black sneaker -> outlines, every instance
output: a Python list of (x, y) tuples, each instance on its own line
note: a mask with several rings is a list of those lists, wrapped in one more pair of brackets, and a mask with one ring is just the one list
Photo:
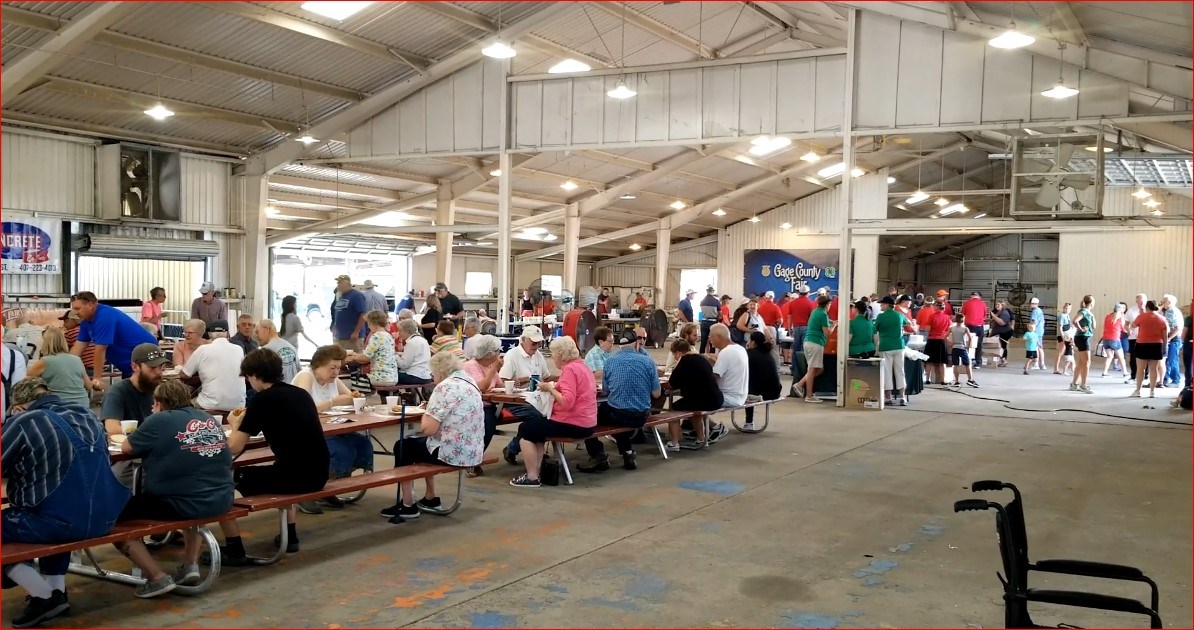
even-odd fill
[[(300, 551), (300, 541), (296, 538), (288, 537), (286, 553), (296, 553)], [(274, 544), (275, 548), (280, 547), (281, 541), (281, 535), (276, 535), (274, 539)]]
[(384, 518), (392, 518), (398, 515), (401, 505), (399, 504), (395, 504), (379, 511), (379, 515)]
[(378, 513), (383, 517), (393, 519), (397, 517), (404, 519), (418, 518), (420, 512), (418, 504), (407, 506), (399, 503), (384, 509)]
[[(220, 546), (221, 566), (228, 567), (228, 566), (235, 567), (248, 566), (250, 562), (242, 547), (237, 553), (232, 553), (226, 545)], [(200, 557), (200, 564), (211, 566), (211, 557), (209, 552), (203, 552)]]
[(49, 598), (26, 597), (28, 604), (23, 612), (11, 621), (14, 628), (24, 628), (34, 626), (68, 612), (70, 607), (65, 591), (55, 589)]
[(345, 502), (338, 497), (334, 495), (318, 500), (323, 504), (333, 508), (342, 508), (346, 506)]
[(504, 447), (502, 450), (502, 454), (504, 459), (508, 464), (516, 466), (518, 465), (516, 457), (516, 454), (512, 453), (508, 448)]
[[(629, 451), (622, 455), (623, 459), (623, 468), (626, 470), (636, 470), (637, 466), (636, 461), (636, 455), (635, 451)], [(608, 461), (607, 463), (607, 469), (608, 467)]]
[(588, 461), (583, 464), (578, 465), (577, 468), (580, 472), (591, 473), (606, 471), (610, 470), (610, 465), (608, 455), (603, 455), (597, 458), (590, 457)]
[(416, 508), (420, 511), (434, 513), (442, 513), (441, 501), (439, 497), (430, 499), (424, 498), (417, 501), (416, 504)]
[(528, 478), (526, 474), (524, 474), (512, 479), (509, 483), (511, 486), (525, 488), (538, 488), (542, 486), (540, 480), (532, 480)]

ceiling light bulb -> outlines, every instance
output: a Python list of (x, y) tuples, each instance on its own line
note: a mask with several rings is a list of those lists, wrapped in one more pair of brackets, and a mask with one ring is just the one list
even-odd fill
[(756, 216), (752, 216), (748, 221), (752, 223), (757, 223), (761, 221), (757, 215)]
[(272, 206), (267, 206), (265, 209), (266, 214), (269, 216), (275, 216), (279, 214), (279, 210)]
[(626, 193), (622, 195), (621, 195), (620, 199), (625, 200), (632, 200), (636, 199), (636, 196), (632, 193)]
[(546, 228), (538, 227), (528, 227), (523, 230), (524, 234), (536, 235), (540, 235), (548, 233), (548, 231)]
[(1152, 194), (1141, 187), (1140, 189), (1132, 193), (1132, 196), (1139, 199), (1144, 199), (1152, 196)]
[(1035, 42), (1035, 38), (1029, 35), (1016, 31), (1014, 21), (1010, 26), (1008, 30), (989, 40), (989, 44), (994, 47), (1006, 49), (1013, 49), (1027, 46)]
[(633, 97), (637, 95), (637, 92), (627, 87), (627, 86), (623, 80), (619, 80), (615, 88), (607, 92), (607, 96), (617, 99), (625, 99)]
[(946, 199), (942, 197), (934, 201), (934, 204), (938, 206), (946, 206), (950, 204), (950, 202)]
[(1066, 86), (1063, 82), (1060, 81), (1050, 89), (1041, 92), (1041, 95), (1051, 98), (1058, 99), (1062, 99), (1071, 97), (1079, 93), (1078, 89)]
[(792, 227), (790, 223), (786, 222), (782, 223), (779, 227), (782, 229), (786, 230), (791, 228)]
[(642, 246), (637, 243), (632, 243), (629, 247), (629, 249), (636, 251), (642, 249)]
[(865, 170), (856, 167), (851, 170), (851, 173), (854, 178), (860, 177), (866, 174)]
[(502, 173), (500, 169), (495, 169), (489, 172), (491, 177), (500, 177)]
[(897, 180), (895, 179), (897, 178), (892, 177), (888, 176), (890, 177), (887, 177), (887, 184), (890, 185), (895, 184)]
[(964, 213), (969, 212), (969, 208), (964, 205), (959, 203), (960, 204), (955, 204), (945, 208), (939, 211), (940, 215), (944, 216), (956, 213)]
[(914, 205), (922, 202), (928, 199), (930, 196), (922, 191), (918, 190), (904, 202), (910, 205)]
[(1154, 208), (1162, 204), (1160, 202), (1154, 199), (1149, 199), (1142, 204), (1146, 207)]
[(800, 160), (810, 163), (814, 163), (818, 162), (822, 157), (813, 151), (809, 151), (809, 152), (801, 156)]
[(517, 52), (509, 45), (499, 40), (497, 40), (482, 50), (482, 54), (489, 57), (499, 59), (507, 59), (516, 56)]
[(753, 155), (760, 156), (767, 155), (791, 145), (791, 139), (784, 137), (775, 137), (761, 136), (752, 140), (752, 146), (748, 151)]
[(557, 236), (553, 234), (548, 233), (548, 234), (543, 235), (542, 240), (545, 241), (553, 241), (557, 240)]
[(755, 138), (750, 143), (755, 146), (760, 146), (768, 144), (771, 140), (770, 136), (763, 135)]
[(144, 111), (145, 114), (159, 121), (161, 121), (167, 118), (175, 115), (175, 113), (159, 103), (152, 108)]
[(681, 210), (685, 208), (686, 204), (680, 200), (676, 200), (669, 206), (676, 210)]
[(1159, 210), (1155, 210), (1151, 213), (1155, 216), (1162, 216), (1163, 214), (1163, 212)]
[(844, 163), (837, 163), (837, 164), (821, 169), (817, 174), (820, 178), (826, 179), (837, 176), (844, 172), (845, 168)]
[(572, 59), (566, 59), (549, 68), (548, 73), (556, 74), (559, 73), (569, 73), (590, 71), (591, 67), (583, 62)]
[(336, 20), (341, 21), (357, 13), (373, 3), (370, 1), (342, 1), (310, 1), (302, 4), (301, 8), (316, 14)]
[(568, 191), (575, 190), (579, 186), (571, 180), (568, 180), (559, 186), (563, 189)]
[[(1086, 151), (1093, 152), (1098, 152), (1098, 147), (1094, 145), (1084, 147)], [(1113, 151), (1112, 147), (1104, 146), (1102, 150), (1105, 154)]]
[(304, 134), (295, 140), (306, 145), (309, 145), (318, 142), (318, 139), (308, 134)]
[(718, 216), (719, 217), (724, 216), (727, 214), (723, 209), (719, 208), (710, 213), (714, 216)]

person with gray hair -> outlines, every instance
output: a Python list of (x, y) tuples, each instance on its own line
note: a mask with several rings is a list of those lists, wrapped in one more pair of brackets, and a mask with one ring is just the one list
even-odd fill
[[(6, 543), (59, 543), (79, 541), (108, 534), (130, 497), (130, 491), (120, 483), (110, 469), (106, 433), (98, 418), (83, 406), (66, 402), (50, 392), (46, 382), (39, 378), (26, 378), (11, 387), (12, 405), (22, 411), (4, 421), (0, 435), (0, 471), (7, 482), (7, 494), (10, 504), (0, 521), (0, 537)], [(29, 563), (12, 564), (2, 567), (4, 586), (19, 585), (29, 594), (24, 612), (11, 619), (12, 626), (23, 628), (39, 624), (67, 612), (70, 608), (64, 579), (71, 560), (68, 552), (39, 558), (37, 570)]]
[[(503, 365), (501, 342), (493, 335), (477, 335), (469, 339), (473, 342), (474, 357), (464, 363), (463, 369), (472, 378), (482, 392), (487, 392), (500, 382), (498, 374)], [(487, 449), (496, 433), (497, 409), (495, 404), (485, 404), (484, 409), (484, 447)], [(470, 478), (484, 474), (479, 465), (466, 472)]]
[(400, 310), (397, 314), (397, 320), (400, 322), (404, 320), (413, 320), (415, 314), (412, 309), (405, 308)]
[(1163, 294), (1160, 304), (1162, 316), (1166, 321), (1170, 329), (1166, 344), (1166, 350), (1162, 378), (1158, 379), (1161, 387), (1181, 387), (1182, 380), (1181, 367), (1182, 335), (1184, 324), (1183, 315), (1179, 307), (1176, 296), (1169, 294)]
[[(517, 434), (524, 457), (525, 473), (514, 478), (509, 482), (511, 486), (525, 488), (536, 488), (541, 486), (540, 475), (542, 462), (546, 452), (546, 442), (553, 437), (585, 438), (591, 434), (598, 420), (598, 411), (596, 395), (596, 382), (592, 372), (580, 359), (579, 351), (572, 337), (564, 336), (553, 339), (549, 346), (552, 361), (560, 372), (559, 380), (540, 382), (538, 389), (552, 396), (552, 418), (540, 420), (534, 419), (521, 423)], [(631, 361), (650, 361), (639, 355), (626, 351), (618, 354), (628, 356)], [(644, 375), (655, 378), (653, 365)], [(624, 444), (619, 440), (620, 449)]]
[(431, 358), (430, 346), (428, 342), (420, 332), (420, 326), (412, 319), (398, 321), (398, 334), (396, 364), (399, 371), (397, 377), (397, 384), (427, 384), (432, 382), (432, 374), (429, 363)]
[(171, 360), (174, 365), (179, 366), (184, 365), (192, 353), (201, 346), (208, 344), (209, 340), (205, 338), (207, 333), (207, 324), (199, 319), (190, 319), (183, 324), (183, 339), (175, 343)]
[(269, 349), (276, 353), (282, 359), (283, 369), (283, 379), (287, 382), (291, 382), (301, 369), (296, 348), (285, 339), (281, 337), (274, 322), (269, 319), (263, 319), (256, 325), (255, 336), (261, 348)]
[[(484, 412), (481, 392), (476, 382), (464, 371), (461, 359), (453, 353), (439, 353), (430, 359), (429, 367), (436, 385), (429, 398), (421, 422), (422, 437), (406, 438), (392, 447), (396, 456), (395, 467), (424, 463), (473, 468), (480, 464), (483, 458)], [(419, 516), (421, 512), (438, 513), (442, 511), (441, 502), (435, 491), (434, 477), (427, 477), (425, 481), (426, 490), (423, 498), (416, 503), (413, 496), (414, 481), (401, 482), (396, 504), (381, 511), (381, 515), (396, 524)]]
[(475, 340), (478, 336), (480, 328), (480, 321), (475, 315), (471, 315), (465, 318), (462, 331), (463, 342), (462, 347), (464, 354), (464, 358), (468, 360), (475, 357)]
[(195, 400), (197, 408), (227, 411), (242, 407), (246, 404), (246, 382), (240, 375), (240, 366), (245, 354), (241, 347), (233, 344), (227, 338), (227, 324), (221, 320), (209, 324), (209, 334), (212, 339), (210, 343), (195, 350), (182, 367), (181, 373), (185, 378), (198, 377), (200, 384), (200, 391)]

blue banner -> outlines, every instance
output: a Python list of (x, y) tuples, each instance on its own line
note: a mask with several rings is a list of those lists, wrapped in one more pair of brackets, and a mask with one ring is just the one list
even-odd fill
[(802, 284), (808, 285), (810, 293), (815, 293), (822, 288), (827, 288), (832, 296), (837, 296), (839, 285), (838, 272), (839, 250), (831, 249), (793, 251), (781, 250), (745, 250), (744, 255), (744, 294), (749, 295), (759, 295), (772, 290), (778, 297), (790, 291), (794, 291)]
[(0, 223), (0, 237), (3, 247), (0, 253), (0, 269), (5, 274), (60, 274), (61, 246), (61, 221), (52, 219), (36, 219), (31, 217), (17, 221), (10, 220)]

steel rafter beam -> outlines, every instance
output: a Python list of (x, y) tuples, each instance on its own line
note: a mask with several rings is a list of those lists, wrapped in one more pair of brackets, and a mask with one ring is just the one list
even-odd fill
[(320, 233), (327, 229), (345, 227), (392, 212), (400, 212), (408, 210), (437, 201), (438, 193), (434, 191), (374, 208), (304, 226), (300, 229), (283, 234), (271, 235), (266, 238), (266, 245), (271, 247), (294, 239), (299, 236)]
[(0, 80), (0, 102), (7, 103), (35, 85), (46, 75), (64, 63), (77, 53), (99, 33), (140, 8), (140, 3), (124, 2), (105, 2), (94, 6), (82, 16), (77, 18), (46, 41), (4, 68)]
[(626, 2), (589, 2), (586, 6), (599, 9), (620, 20), (624, 19), (627, 24), (634, 26), (687, 51), (691, 51), (701, 59), (718, 59), (721, 55), (715, 49), (670, 26), (630, 8)]
[(74, 121), (48, 116), (13, 111), (6, 109), (2, 112), (3, 123), (16, 124), (53, 131), (104, 138), (153, 143), (161, 146), (197, 152), (214, 154), (233, 157), (243, 157), (252, 154), (251, 148), (188, 139), (172, 136), (134, 131), (116, 127)]
[(1073, 11), (1068, 2), (1053, 2), (1052, 5), (1055, 13), (1061, 21), (1064, 28), (1060, 35), (1066, 36), (1067, 41), (1085, 46), (1090, 44), (1083, 28), (1076, 15)]

